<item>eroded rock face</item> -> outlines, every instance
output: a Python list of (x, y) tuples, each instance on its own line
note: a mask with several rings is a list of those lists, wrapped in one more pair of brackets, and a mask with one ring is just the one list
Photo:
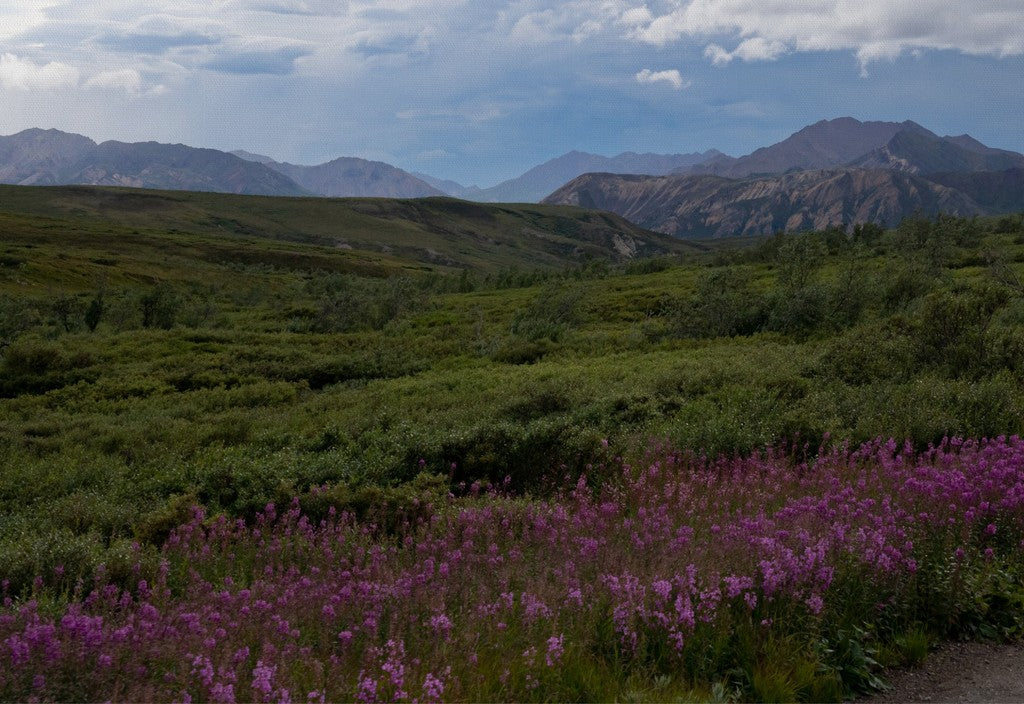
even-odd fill
[[(812, 229), (871, 222), (890, 226), (913, 214), (934, 215), (939, 212), (966, 217), (1024, 208), (1024, 192), (993, 205), (960, 189), (947, 177), (952, 186), (905, 170), (843, 168), (839, 169), (802, 171), (782, 175), (745, 179), (729, 179), (716, 176), (685, 174), (653, 177), (588, 174), (577, 178), (545, 199), (545, 203), (577, 205), (612, 211), (645, 228), (680, 237), (717, 237), (770, 234), (779, 231)], [(991, 180), (1014, 179), (1013, 171), (977, 175)]]

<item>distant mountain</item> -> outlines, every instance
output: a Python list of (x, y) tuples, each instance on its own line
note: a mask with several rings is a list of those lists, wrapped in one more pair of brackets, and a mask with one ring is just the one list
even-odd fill
[(262, 165), (246, 161), (221, 151), (149, 142), (132, 144), (110, 141), (101, 144), (89, 152), (70, 168), (66, 183), (124, 186), (170, 190), (204, 191), (256, 195), (305, 195), (306, 191), (291, 180)]
[(21, 185), (51, 185), (65, 182), (65, 171), (97, 146), (93, 140), (80, 135), (67, 133), (56, 130), (29, 129), (14, 135), (4, 137), (0, 136), (0, 182)]
[(676, 170), (690, 167), (712, 158), (724, 156), (715, 149), (702, 153), (663, 155), (658, 154), (626, 152), (613, 157), (609, 157), (577, 151), (572, 151), (535, 167), (518, 177), (465, 196), (479, 201), (492, 202), (538, 202), (555, 189), (582, 174), (590, 172), (661, 175)]
[(899, 132), (905, 130), (924, 129), (912, 122), (861, 122), (849, 116), (832, 120), (823, 120), (800, 130), (781, 142), (758, 149), (750, 154), (736, 159), (717, 159), (676, 171), (686, 170), (695, 173), (704, 173), (736, 178), (765, 174), (779, 174), (794, 170), (823, 169), (844, 165), (874, 149), (882, 147)]
[(433, 187), (452, 197), (470, 200), (475, 200), (482, 189), (476, 186), (463, 186), (463, 185), (451, 180), (440, 179), (420, 172), (410, 172), (412, 175)]
[(1024, 168), (1024, 155), (1013, 152), (989, 148), (966, 135), (958, 137), (940, 137), (922, 128), (913, 130), (900, 130), (884, 145), (850, 162), (850, 166), (861, 168), (885, 168), (924, 174), (951, 172), (968, 172), (999, 171), (1015, 168)]
[(111, 141), (98, 144), (84, 136), (53, 130), (30, 129), (17, 134), (0, 138), (0, 182), (21, 185), (45, 185), (68, 184), (109, 185), (261, 195), (303, 195), (308, 193), (292, 180), (262, 165), (216, 150), (150, 142), (133, 144)]
[(244, 160), (264, 164), (274, 163), (274, 159), (268, 156), (253, 153), (243, 150), (234, 150), (229, 153)]
[(368, 197), (413, 198), (447, 195), (440, 190), (402, 170), (382, 162), (370, 161), (352, 157), (343, 157), (315, 166), (305, 166), (274, 162), (266, 164), (271, 168), (287, 176), (311, 192), (319, 195), (331, 197)]
[(917, 173), (933, 173), (959, 171), (994, 171), (1024, 167), (1024, 155), (988, 147), (970, 136), (941, 137), (912, 121), (896, 122), (861, 122), (849, 116), (830, 120), (823, 120), (802, 129), (782, 141), (738, 158), (718, 157), (693, 166), (675, 169), (675, 173), (699, 173), (738, 178), (786, 173), (792, 171), (844, 167), (892, 169)]
[(69, 184), (122, 186), (171, 190), (187, 190), (257, 195), (319, 195), (333, 197), (364, 196), (410, 198), (445, 195), (442, 191), (393, 166), (354, 158), (341, 158), (315, 166), (301, 166), (277, 162), (269, 157), (245, 151), (229, 153), (177, 144), (106, 142), (99, 144), (84, 136), (53, 130), (30, 129), (14, 135), (0, 138), (0, 183), (23, 185), (56, 185)]
[[(1017, 171), (946, 175), (934, 180), (918, 174), (898, 170), (841, 168), (826, 170), (808, 170), (758, 178), (738, 179), (696, 174), (676, 174), (658, 177), (599, 174), (582, 175), (545, 199), (544, 203), (572, 205), (611, 211), (644, 228), (680, 237), (722, 237), (814, 229), (868, 222), (891, 225), (912, 214), (934, 215), (940, 213), (970, 216), (1024, 209), (1024, 173)], [(986, 200), (962, 185), (986, 182), (973, 190), (997, 192), (1002, 195)]]
[(368, 197), (413, 198), (447, 195), (445, 191), (431, 185), (411, 174), (388, 164), (351, 157), (344, 157), (314, 166), (297, 165), (285, 162), (278, 162), (269, 157), (240, 150), (231, 153), (238, 157), (263, 164), (293, 180), (312, 194), (330, 197)]
[(586, 174), (561, 187), (542, 202), (608, 209), (645, 228), (684, 237), (747, 235), (871, 222), (890, 226), (908, 215), (945, 213), (966, 216), (1000, 213), (1024, 209), (1024, 154), (988, 147), (969, 135), (941, 137), (914, 122), (863, 122), (848, 117), (818, 122), (802, 129), (778, 143), (735, 159), (721, 155), (663, 177), (626, 177), (603, 173)]

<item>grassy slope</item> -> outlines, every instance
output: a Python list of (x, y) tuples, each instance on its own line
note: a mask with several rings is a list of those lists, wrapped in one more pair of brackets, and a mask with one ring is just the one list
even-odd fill
[[(78, 290), (91, 286), (96, 275), (154, 280), (167, 275), (167, 269), (224, 263), (263, 264), (283, 269), (321, 269), (375, 275), (420, 270), (560, 269), (595, 258), (622, 259), (615, 247), (615, 237), (637, 241), (641, 255), (695, 251), (699, 248), (636, 227), (616, 216), (573, 208), (529, 205), (483, 205), (442, 198), (413, 200), (249, 197), (217, 194), (81, 187), (27, 188), (0, 186), (0, 226), (8, 256), (32, 259), (25, 247), (52, 245), (79, 259), (61, 261), (60, 272), (22, 272), (30, 285), (52, 284)], [(52, 252), (39, 259), (53, 262)], [(130, 247), (130, 261), (121, 256)], [(135, 267), (128, 271), (120, 263)]]

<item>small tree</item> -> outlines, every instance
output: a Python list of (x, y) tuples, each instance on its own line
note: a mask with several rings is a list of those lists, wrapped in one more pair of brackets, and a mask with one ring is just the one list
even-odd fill
[(89, 331), (94, 333), (103, 316), (105, 311), (105, 304), (103, 298), (103, 292), (99, 291), (89, 304), (84, 315), (84, 321)]
[(66, 332), (70, 332), (75, 328), (80, 310), (80, 305), (78, 301), (75, 297), (65, 293), (62, 293), (52, 302), (51, 309), (57, 321)]
[(172, 288), (167, 283), (161, 283), (141, 298), (140, 302), (143, 319), (143, 327), (148, 328), (171, 329), (174, 325), (176, 316), (180, 305), (177, 296)]

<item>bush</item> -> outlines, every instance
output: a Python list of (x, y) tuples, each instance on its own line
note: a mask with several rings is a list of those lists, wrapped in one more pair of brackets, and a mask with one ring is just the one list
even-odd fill
[(584, 296), (584, 289), (580, 286), (553, 283), (545, 286), (529, 305), (517, 311), (513, 319), (510, 331), (517, 338), (531, 342), (546, 340), (553, 342), (559, 341), (566, 331), (579, 322), (580, 304)]
[(973, 287), (960, 286), (952, 290), (933, 293), (924, 299), (914, 317), (916, 353), (920, 364), (939, 368), (950, 376), (978, 375), (987, 367), (986, 352), (986, 334), (995, 314), (1008, 302), (1006, 290), (995, 286)]
[(695, 292), (689, 299), (675, 305), (669, 314), (676, 334), (682, 337), (704, 338), (727, 337), (752, 334), (761, 326), (764, 316), (762, 300), (751, 289), (749, 272), (735, 267), (713, 268), (702, 274), (697, 282)]
[(48, 390), (62, 387), (81, 379), (95, 376), (82, 371), (94, 364), (93, 356), (85, 350), (67, 354), (64, 348), (56, 344), (32, 339), (22, 339), (12, 344), (6, 350), (0, 368), (0, 395), (9, 396), (24, 393), (40, 393)]
[(147, 328), (171, 329), (174, 325), (175, 320), (181, 305), (178, 295), (169, 284), (162, 283), (143, 295), (140, 300), (140, 307), (142, 315), (142, 327)]

